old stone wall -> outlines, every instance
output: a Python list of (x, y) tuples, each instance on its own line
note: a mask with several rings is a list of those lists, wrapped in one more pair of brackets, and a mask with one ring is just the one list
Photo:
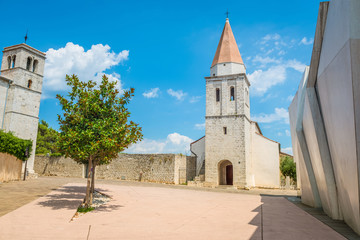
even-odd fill
[(84, 177), (84, 166), (85, 165), (76, 163), (75, 161), (70, 158), (60, 157), (52, 157), (42, 156), (36, 155), (35, 159), (34, 170), (37, 174), (44, 176), (50, 176), (73, 177)]
[[(165, 183), (175, 184), (184, 183), (194, 178), (196, 169), (196, 158), (187, 156), (171, 154), (119, 154), (117, 158), (107, 165), (97, 166), (95, 176), (98, 179), (116, 179), (136, 181), (141, 181)], [(70, 158), (58, 157), (36, 156), (34, 169), (39, 175), (71, 177), (84, 177), (86, 172), (87, 166), (82, 164), (78, 164)]]
[(16, 157), (6, 153), (0, 153), (0, 182), (4, 182), (16, 180), (20, 180), (21, 178), (21, 173), (22, 161), (16, 158)]
[(118, 158), (114, 160), (108, 165), (101, 166), (97, 168), (96, 173), (96, 178), (109, 179), (117, 179), (137, 181), (140, 179), (142, 181), (156, 182), (167, 183), (174, 183), (174, 168), (175, 154), (119, 154)]

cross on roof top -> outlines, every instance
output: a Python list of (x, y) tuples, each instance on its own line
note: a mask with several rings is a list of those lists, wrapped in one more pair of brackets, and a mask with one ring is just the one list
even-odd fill
[(28, 32), (27, 30), (25, 37), (24, 36), (25, 40), (25, 45), (28, 37), (27, 34), (28, 36)]
[(228, 9), (225, 14), (226, 14), (227, 18), (228, 18), (229, 13)]

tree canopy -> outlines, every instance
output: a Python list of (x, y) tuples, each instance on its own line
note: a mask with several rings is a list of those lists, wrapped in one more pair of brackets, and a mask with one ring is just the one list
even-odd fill
[(294, 162), (292, 157), (288, 156), (282, 156), (280, 162), (280, 170), (281, 172), (285, 177), (288, 176), (294, 180), (295, 182), (296, 180), (296, 166), (295, 162)]
[(36, 146), (36, 154), (49, 154), (52, 156), (58, 156), (62, 155), (59, 151), (57, 147), (57, 142), (59, 134), (56, 130), (52, 129), (46, 121), (42, 120), (41, 120), (38, 125), (38, 130)]
[[(131, 144), (141, 140), (142, 138), (141, 128), (135, 123), (128, 120), (130, 113), (126, 106), (134, 95), (134, 89), (126, 90), (121, 95), (116, 87), (116, 82), (112, 82), (104, 75), (99, 86), (93, 81), (84, 82), (80, 81), (76, 75), (68, 76), (67, 74), (66, 79), (67, 85), (71, 87), (70, 91), (67, 98), (57, 95), (63, 110), (63, 115), (58, 115), (58, 119), (60, 126), (60, 132), (58, 142), (59, 149), (65, 156), (70, 157), (79, 163), (89, 164), (88, 180), (90, 178), (91, 168), (94, 174), (95, 166), (110, 163), (120, 152), (124, 150)], [(86, 206), (89, 206), (91, 199), (89, 201), (87, 193)], [(92, 176), (92, 186), (94, 182), (94, 178)]]

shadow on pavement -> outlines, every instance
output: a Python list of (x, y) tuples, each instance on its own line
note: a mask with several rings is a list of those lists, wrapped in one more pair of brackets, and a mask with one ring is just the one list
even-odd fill
[[(86, 192), (86, 186), (64, 186), (55, 190), (55, 192), (45, 196), (45, 200), (38, 203), (38, 205), (45, 207), (52, 208), (53, 210), (64, 209), (68, 209), (70, 210), (77, 209), (84, 199)], [(110, 212), (118, 209), (124, 206), (111, 204), (111, 201), (103, 205), (96, 208), (96, 211), (101, 212)], [(105, 189), (100, 188), (96, 188), (96, 191), (107, 194), (109, 191)]]
[(38, 205), (51, 208), (55, 210), (60, 209), (76, 209), (83, 200), (85, 195), (85, 190), (87, 189), (83, 186), (64, 186), (56, 190), (56, 192), (49, 194), (44, 197), (46, 200), (39, 202)]

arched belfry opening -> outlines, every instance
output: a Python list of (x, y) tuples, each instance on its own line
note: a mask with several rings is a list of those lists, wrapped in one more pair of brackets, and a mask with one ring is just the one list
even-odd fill
[(223, 160), (219, 162), (218, 167), (219, 181), (219, 185), (233, 185), (233, 167), (232, 163), (228, 160)]

